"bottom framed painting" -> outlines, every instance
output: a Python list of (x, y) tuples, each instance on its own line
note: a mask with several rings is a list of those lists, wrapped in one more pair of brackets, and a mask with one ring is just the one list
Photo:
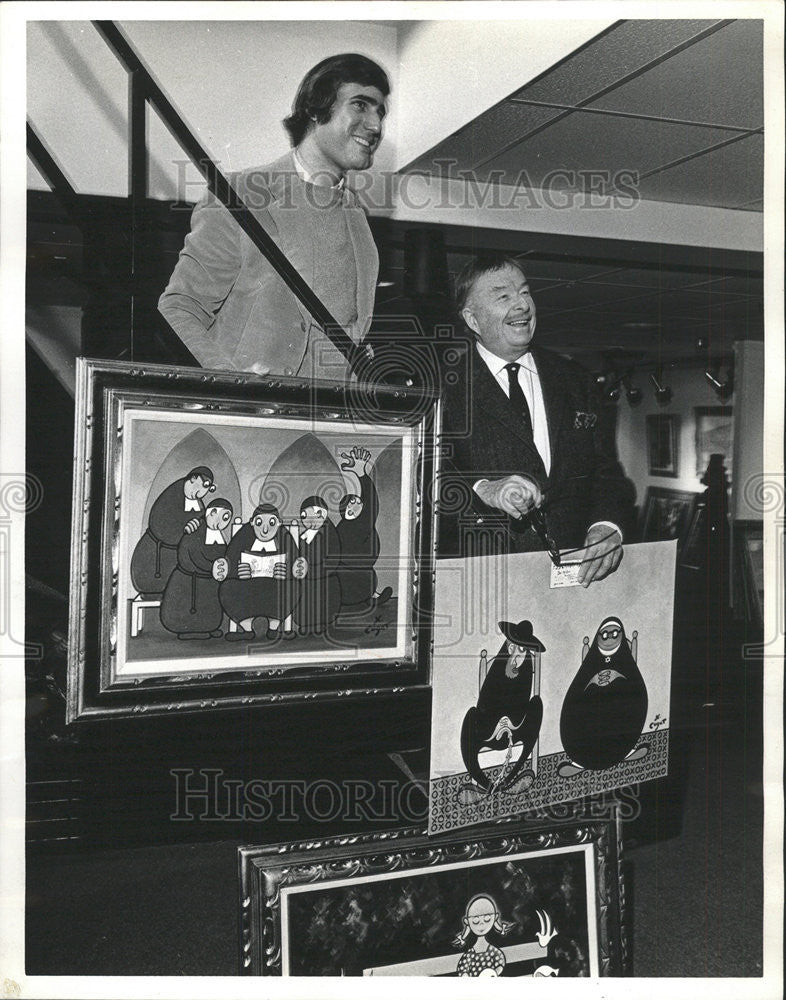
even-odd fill
[(647, 542), (676, 539), (681, 546), (689, 526), (694, 504), (699, 493), (660, 487), (648, 487), (645, 500), (641, 532), (641, 542)]
[(528, 976), (593, 977), (625, 974), (626, 963), (618, 817), (526, 828), (519, 819), (463, 833), (429, 838), (418, 829), (336, 839), (320, 843), (247, 847), (239, 849), (241, 929), (240, 972), (247, 975), (300, 976)]

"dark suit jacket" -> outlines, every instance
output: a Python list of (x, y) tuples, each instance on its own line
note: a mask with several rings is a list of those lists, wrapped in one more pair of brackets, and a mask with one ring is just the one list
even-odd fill
[(589, 374), (576, 364), (548, 350), (533, 348), (546, 409), (551, 453), (551, 470), (547, 477), (532, 441), (527, 441), (506, 396), (473, 346), (468, 347), (443, 386), (443, 464), (440, 502), (439, 554), (444, 555), (480, 554), (476, 546), (480, 534), (497, 537), (493, 551), (513, 552), (538, 550), (544, 547), (527, 519), (517, 522), (484, 504), (471, 488), (481, 478), (496, 479), (519, 473), (536, 480), (544, 493), (544, 509), (550, 534), (562, 550), (582, 545), (589, 526), (598, 521), (609, 521), (621, 526), (628, 522), (633, 491), (616, 457), (612, 434), (605, 434), (600, 404)]

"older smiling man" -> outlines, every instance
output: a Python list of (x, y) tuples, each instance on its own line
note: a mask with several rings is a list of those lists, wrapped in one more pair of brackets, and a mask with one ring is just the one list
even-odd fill
[[(447, 472), (440, 532), (442, 554), (471, 554), (478, 550), (472, 535), (493, 533), (495, 551), (514, 552), (544, 549), (576, 550), (566, 558), (581, 562), (578, 581), (586, 586), (616, 570), (622, 556), (622, 531), (629, 514), (631, 487), (599, 425), (600, 413), (588, 374), (572, 362), (533, 345), (537, 311), (526, 279), (516, 259), (500, 255), (489, 255), (473, 259), (458, 276), (456, 288), (457, 310), (476, 340), (444, 387), (444, 436)], [(454, 502), (457, 494), (467, 499), (458, 510)]]
[[(233, 180), (244, 201), (349, 336), (358, 344), (370, 326), (378, 269), (378, 255), (362, 207), (346, 183), (346, 171), (368, 169), (381, 140), (389, 86), (385, 72), (374, 62), (359, 54), (341, 54), (324, 60), (307, 73), (297, 92), (291, 115), (284, 122), (294, 150), (275, 162), (237, 174)], [(194, 209), (191, 229), (167, 288), (159, 301), (159, 310), (203, 367), (341, 380), (348, 374), (346, 361), (226, 209), (209, 193)]]

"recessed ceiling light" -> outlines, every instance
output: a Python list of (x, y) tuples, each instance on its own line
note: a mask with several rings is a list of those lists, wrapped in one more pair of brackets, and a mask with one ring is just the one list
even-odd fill
[(652, 322), (629, 322), (621, 324), (623, 329), (638, 330), (646, 330), (657, 329), (659, 328), (659, 324)]

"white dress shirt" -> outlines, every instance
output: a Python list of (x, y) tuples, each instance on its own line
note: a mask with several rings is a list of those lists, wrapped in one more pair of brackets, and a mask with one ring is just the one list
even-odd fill
[[(530, 351), (514, 360), (519, 366), (518, 379), (529, 408), (533, 431), (534, 442), (548, 476), (551, 468), (551, 452), (545, 406), (540, 380), (535, 362)], [(476, 347), (479, 355), (508, 398), (510, 387), (508, 372), (506, 366), (508, 362), (494, 354), (477, 340)], [(608, 521), (600, 521), (592, 524), (589, 529), (599, 526), (605, 526), (618, 533), (622, 541), (622, 532), (618, 525)], [(478, 480), (473, 487), (476, 493), (478, 484), (488, 480)]]
[[(534, 442), (548, 476), (551, 466), (551, 454), (545, 406), (537, 367), (531, 353), (527, 351), (514, 361), (519, 365), (518, 379), (528, 405), (532, 424)], [(506, 368), (508, 362), (494, 354), (477, 341), (476, 346), (481, 358), (504, 392), (509, 398), (509, 377)]]
[(225, 539), (220, 529), (214, 529), (207, 526), (206, 533), (205, 544), (225, 544)]
[(318, 180), (305, 166), (299, 156), (296, 149), (293, 149), (293, 159), (296, 171), (300, 178), (307, 183), (330, 187), (337, 190), (343, 190), (346, 183), (346, 179), (343, 175), (336, 184), (332, 185), (325, 184), (324, 180)]
[(202, 506), (197, 498), (184, 497), (184, 512), (201, 512)]

